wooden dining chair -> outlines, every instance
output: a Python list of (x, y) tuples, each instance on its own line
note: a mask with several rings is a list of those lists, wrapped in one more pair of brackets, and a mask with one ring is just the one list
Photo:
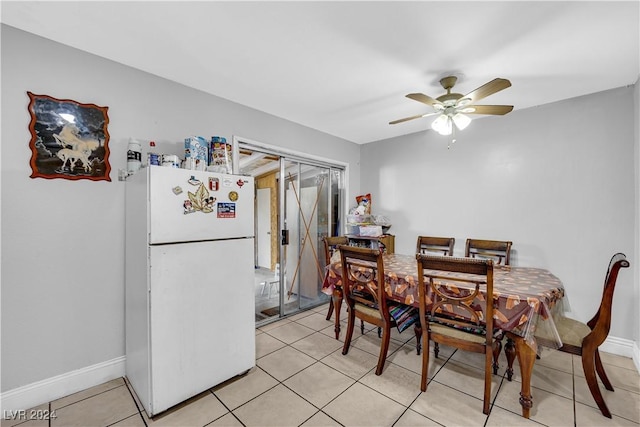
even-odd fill
[(492, 380), (491, 373), (494, 341), (493, 336), (493, 298), (489, 296), (487, 304), (487, 295), (493, 296), (493, 260), (416, 254), (418, 267), (418, 284), (420, 319), (423, 331), (422, 338), (422, 365), (421, 390), (426, 391), (427, 385), (429, 358), (429, 342), (442, 343), (462, 350), (485, 354), (483, 413), (489, 414)]
[[(417, 242), (416, 253), (425, 254), (439, 254), (445, 256), (453, 256), (453, 251), (456, 238), (449, 237), (419, 236)], [(421, 351), (421, 342), (422, 330), (420, 324), (416, 322), (414, 329), (417, 341), (416, 348), (417, 355), (420, 355)]]
[(453, 256), (455, 238), (451, 237), (418, 236), (417, 243), (416, 253), (429, 254), (441, 254), (447, 256)]
[[(508, 241), (473, 239), (467, 239), (465, 247), (465, 257), (490, 259), (494, 261), (494, 265), (502, 265), (509, 266), (511, 263), (511, 254), (512, 242)], [(499, 333), (495, 337), (494, 356), (493, 373), (497, 375), (499, 367), (499, 356), (502, 350), (502, 343), (503, 335)], [(511, 339), (507, 337), (507, 343), (505, 349), (508, 360), (515, 358), (515, 345)], [(507, 371), (508, 380), (511, 381), (513, 374), (510, 362)]]
[(348, 306), (348, 324), (342, 354), (346, 355), (349, 351), (356, 318), (379, 327), (382, 331), (379, 357), (375, 374), (380, 375), (383, 370), (389, 345), (391, 327), (396, 325), (395, 321), (390, 314), (385, 289), (385, 282), (383, 258), (379, 250), (340, 245), (339, 247), (343, 272), (342, 281), (344, 300)]
[(512, 242), (510, 241), (487, 240), (475, 239), (467, 239), (465, 247), (465, 257), (493, 259), (495, 265), (510, 265), (510, 261)]
[[(348, 245), (349, 242), (347, 236), (335, 236), (333, 237), (325, 237), (323, 238), (325, 253), (325, 266), (327, 266), (331, 263), (331, 259), (336, 250), (339, 245)], [(329, 306), (327, 315), (325, 320), (330, 320), (334, 310), (333, 296), (329, 301)]]
[[(581, 357), (584, 374), (590, 391), (602, 414), (606, 417), (611, 418), (611, 414), (599, 389), (596, 372), (607, 390), (615, 391), (606, 374), (597, 348), (606, 340), (610, 328), (613, 296), (618, 275), (620, 268), (628, 268), (630, 264), (623, 253), (617, 253), (612, 256), (606, 273), (603, 292), (600, 304), (596, 313), (586, 324), (576, 320), (563, 317), (556, 322), (556, 327), (563, 345), (557, 350), (576, 355)], [(551, 337), (536, 334), (536, 342), (540, 345), (552, 346), (555, 340)]]

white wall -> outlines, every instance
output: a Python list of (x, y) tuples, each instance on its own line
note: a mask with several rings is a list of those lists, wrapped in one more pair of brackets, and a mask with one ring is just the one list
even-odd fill
[[(234, 135), (349, 164), (351, 193), (355, 194), (359, 186), (359, 146), (340, 139), (53, 42), (2, 24), (1, 30), (2, 74), (2, 157), (1, 161), (2, 221), (1, 391), (5, 392), (124, 357), (124, 182), (118, 181), (117, 170), (126, 168), (126, 147), (129, 136), (157, 142), (159, 151), (183, 155), (183, 138), (192, 135), (225, 135), (229, 142)], [(97, 181), (30, 178), (29, 120), (27, 91), (108, 107), (110, 142), (111, 182)]]
[(418, 234), (456, 237), (455, 253), (462, 256), (467, 237), (514, 241), (514, 265), (545, 267), (559, 277), (565, 285), (567, 298), (575, 318), (586, 321), (594, 314), (601, 296), (604, 277), (610, 257), (617, 251), (625, 252), (632, 267), (621, 272), (616, 290), (611, 336), (632, 341), (637, 340), (638, 308), (634, 279), (638, 258), (634, 243), (634, 213), (637, 209), (634, 167), (634, 145), (638, 144), (633, 132), (639, 110), (634, 110), (634, 88), (628, 87), (514, 112), (504, 117), (488, 117), (473, 121), (468, 129), (458, 135), (458, 141), (447, 150), (447, 138), (430, 131), (368, 144), (362, 150), (361, 192), (372, 194), (373, 212), (390, 216), (393, 223), (391, 230), (396, 236), (396, 252), (412, 253)]

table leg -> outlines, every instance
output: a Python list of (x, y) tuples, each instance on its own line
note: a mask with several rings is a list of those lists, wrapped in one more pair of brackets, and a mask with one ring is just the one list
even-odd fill
[(507, 338), (507, 341), (505, 345), (505, 354), (507, 359), (508, 365), (506, 372), (508, 381), (512, 381), (513, 373), (513, 363), (516, 357), (516, 351), (514, 342), (512, 338)]
[(336, 340), (339, 340), (340, 330), (340, 316), (341, 308), (343, 297), (343, 295), (341, 287), (334, 287), (333, 294), (333, 299), (335, 318), (335, 328), (334, 328)]
[(417, 342), (416, 347), (417, 355), (420, 355), (421, 351), (422, 328), (420, 323), (415, 323), (414, 326), (414, 333), (416, 337)]
[(531, 378), (537, 352), (535, 346), (533, 347), (526, 343), (523, 337), (517, 336), (510, 334), (510, 338), (514, 341), (516, 353), (519, 363), (522, 383), (519, 401), (522, 407), (522, 416), (525, 418), (529, 418), (530, 414), (530, 410), (533, 405), (533, 398), (531, 394)]

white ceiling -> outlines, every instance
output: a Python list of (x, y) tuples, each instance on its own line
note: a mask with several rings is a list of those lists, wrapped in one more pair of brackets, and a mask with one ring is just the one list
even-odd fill
[(331, 2), (290, 1), (286, 2), (154, 1), (126, 2), (122, 1), (32, 2), (3, 0), (0, 4), (1, 22), (18, 28), (357, 143), (365, 143), (428, 129), (432, 118), (425, 118), (389, 126), (388, 121), (433, 111), (430, 107), (404, 97), (407, 93), (420, 92), (435, 97), (445, 93), (438, 80), (450, 73), (459, 77), (454, 92), (466, 93), (497, 77), (509, 79), (513, 86), (484, 99), (480, 104), (509, 104), (517, 110), (636, 83), (639, 77), (640, 1), (577, 1), (563, 2), (521, 1), (493, 2), (479, 1), (375, 1)]

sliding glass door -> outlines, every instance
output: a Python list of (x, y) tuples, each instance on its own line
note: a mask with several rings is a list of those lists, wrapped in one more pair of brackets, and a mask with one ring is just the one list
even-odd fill
[(331, 187), (330, 168), (306, 163), (301, 161), (282, 158), (282, 168), (283, 178), (280, 185), (283, 190), (282, 210), (283, 214), (281, 228), (285, 232), (281, 253), (284, 268), (285, 290), (282, 301), (285, 315), (316, 305), (328, 300), (328, 296), (321, 292), (324, 275), (324, 248), (322, 238), (329, 233), (329, 201)]
[(260, 324), (316, 306), (328, 303), (330, 297), (321, 292), (325, 269), (325, 258), (323, 240), (324, 236), (340, 234), (344, 173), (342, 168), (308, 159), (288, 155), (241, 143), (239, 147), (239, 161), (240, 173), (254, 175), (256, 182), (256, 218), (255, 271), (256, 323)]

